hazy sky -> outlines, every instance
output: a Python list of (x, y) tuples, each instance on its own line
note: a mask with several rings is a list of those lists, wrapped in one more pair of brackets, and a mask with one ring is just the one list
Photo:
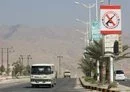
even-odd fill
[[(81, 2), (87, 5), (89, 4), (87, 3), (95, 3), (95, 0), (0, 0), (0, 25), (2, 24), (9, 25), (22, 24), (32, 26), (55, 26), (68, 27), (83, 26), (85, 25), (76, 22), (76, 18), (78, 18), (85, 21), (88, 21), (88, 9), (80, 5), (77, 5), (73, 2), (77, 1)], [(130, 29), (130, 27), (128, 26), (130, 19), (130, 0), (111, 0), (111, 3), (114, 4), (121, 4), (122, 6), (122, 14), (123, 28), (125, 28), (125, 30)], [(93, 20), (95, 17), (95, 8), (92, 9), (93, 13)], [(107, 0), (105, 0), (105, 5), (107, 2)]]

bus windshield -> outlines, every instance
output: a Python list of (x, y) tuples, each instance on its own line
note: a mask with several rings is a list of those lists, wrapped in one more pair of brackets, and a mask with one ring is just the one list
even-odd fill
[(51, 74), (52, 73), (51, 68), (50, 66), (32, 66), (31, 70), (31, 74), (39, 74), (37, 75), (44, 74)]

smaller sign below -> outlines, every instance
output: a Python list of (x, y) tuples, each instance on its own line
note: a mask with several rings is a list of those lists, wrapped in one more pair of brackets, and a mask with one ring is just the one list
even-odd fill
[(110, 35), (105, 35), (103, 36), (104, 42), (105, 53), (106, 52), (113, 52), (114, 42), (117, 41), (119, 42), (119, 52), (122, 52), (122, 46), (120, 36), (119, 34), (108, 34)]

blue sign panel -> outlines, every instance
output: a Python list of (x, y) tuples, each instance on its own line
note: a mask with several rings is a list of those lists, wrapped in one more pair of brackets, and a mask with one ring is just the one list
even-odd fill
[(97, 21), (93, 21), (92, 24), (91, 28), (92, 26), (91, 31), (92, 29), (92, 40), (94, 40), (99, 41), (101, 37), (100, 30), (100, 25), (98, 24), (101, 24)]

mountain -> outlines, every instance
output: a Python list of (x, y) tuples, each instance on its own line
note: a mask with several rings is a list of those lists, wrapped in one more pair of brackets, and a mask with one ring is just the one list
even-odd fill
[[(54, 63), (57, 67), (58, 69), (59, 62), (58, 58), (56, 57), (60, 55), (63, 56), (61, 63), (62, 70), (67, 69), (74, 70), (74, 71), (76, 70), (78, 66), (77, 64), (82, 56), (82, 54), (84, 47), (84, 41), (79, 38), (83, 37), (83, 35), (78, 32), (75, 31), (75, 29), (65, 28), (56, 27), (46, 28), (48, 27), (35, 28), (23, 25), (19, 25), (9, 26), (4, 25), (0, 26), (0, 38), (1, 48), (4, 48), (4, 63), (6, 67), (7, 56), (6, 58), (6, 54), (7, 54), (6, 48), (10, 48), (13, 47), (13, 49), (8, 49), (10, 50), (9, 55), (9, 61), (10, 65), (14, 62), (18, 60), (19, 60), (20, 55), (23, 55), (24, 59), (23, 60), (24, 64), (27, 64), (27, 55), (31, 55), (32, 59), (28, 60), (30, 61), (30, 64), (35, 63)], [(16, 52), (11, 52), (14, 50)]]
[[(45, 27), (38, 27), (40, 28), (25, 26), (27, 25), (22, 25), (18, 24), (18, 25), (11, 26), (3, 25), (0, 26), (0, 47), (3, 48), (4, 48), (4, 63), (6, 67), (7, 55), (7, 48), (9, 48), (13, 47), (13, 49), (9, 49), (9, 61), (10, 65), (14, 62), (18, 60), (19, 60), (20, 55), (23, 55), (24, 59), (23, 60), (24, 64), (27, 64), (27, 55), (31, 55), (31, 58), (33, 58), (29, 60), (30, 64), (37, 63), (53, 63), (55, 64), (57, 69), (58, 69), (59, 61), (57, 57), (58, 56), (60, 55), (63, 56), (61, 63), (62, 70), (60, 71), (65, 71), (63, 70), (68, 69), (74, 72), (74, 74), (77, 70), (78, 64), (84, 50), (84, 41), (79, 38), (84, 38), (84, 35), (79, 32), (75, 31), (76, 30), (71, 28), (53, 27), (49, 27), (51, 28)], [(126, 74), (130, 75), (129, 69), (126, 69), (126, 67), (128, 67), (130, 59), (124, 59), (124, 60), (117, 62), (116, 62), (114, 67), (117, 69), (123, 69), (128, 73)], [(130, 42), (128, 41), (130, 38), (130, 32), (123, 32), (122, 37), (122, 42), (124, 46), (126, 44), (130, 46)], [(79, 30), (83, 32), (85, 30)], [(1, 56), (0, 59), (1, 61)]]

